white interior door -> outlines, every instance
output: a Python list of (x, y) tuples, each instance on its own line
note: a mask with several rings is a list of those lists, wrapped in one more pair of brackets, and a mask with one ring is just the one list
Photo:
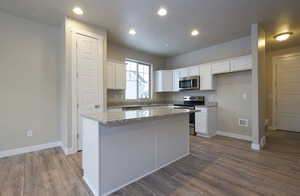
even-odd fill
[(276, 95), (277, 101), (277, 129), (284, 130), (300, 132), (300, 73), (300, 55), (294, 56), (279, 58), (277, 62), (276, 61), (277, 69), (276, 75), (277, 81), (277, 91)]
[(78, 150), (82, 150), (82, 136), (80, 114), (85, 113), (94, 112), (100, 108), (100, 72), (101, 58), (99, 50), (100, 50), (99, 45), (99, 40), (97, 39), (79, 34), (76, 34), (76, 51), (77, 73), (77, 89), (78, 111), (78, 144)]

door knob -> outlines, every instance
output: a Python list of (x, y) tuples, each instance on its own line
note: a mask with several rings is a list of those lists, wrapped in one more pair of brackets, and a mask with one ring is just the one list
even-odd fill
[(95, 105), (94, 108), (96, 109), (100, 108), (100, 105)]

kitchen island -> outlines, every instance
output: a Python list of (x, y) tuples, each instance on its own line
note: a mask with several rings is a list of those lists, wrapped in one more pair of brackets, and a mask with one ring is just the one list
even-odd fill
[(100, 112), (83, 115), (82, 120), (83, 146), (83, 151), (82, 158), (84, 174), (84, 180), (96, 196), (107, 195), (167, 165), (188, 155), (189, 153), (189, 114), (195, 110), (181, 109), (176, 109), (166, 106), (164, 107), (146, 108), (141, 110), (110, 112)]

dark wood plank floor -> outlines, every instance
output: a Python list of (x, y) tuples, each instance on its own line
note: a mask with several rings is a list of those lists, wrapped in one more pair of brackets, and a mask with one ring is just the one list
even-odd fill
[[(251, 150), (249, 142), (218, 136), (210, 139), (195, 137), (191, 137), (191, 155), (168, 166), (112, 194), (114, 196), (143, 196), (184, 195), (188, 196), (203, 195), (226, 195), (230, 196), (257, 195), (300, 196), (300, 133), (296, 133), (279, 131), (275, 132), (273, 131), (268, 134), (266, 147), (263, 151), (257, 152)], [(81, 153), (65, 157), (60, 148), (55, 148), (46, 150), (0, 159), (0, 196), (88, 196), (92, 194), (82, 180), (81, 159)]]

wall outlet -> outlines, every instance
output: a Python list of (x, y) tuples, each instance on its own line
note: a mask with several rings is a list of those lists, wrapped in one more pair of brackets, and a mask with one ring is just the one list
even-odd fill
[(239, 126), (244, 127), (248, 127), (248, 119), (239, 119)]
[(31, 129), (27, 129), (29, 130), (26, 130), (26, 136), (29, 137), (33, 136), (33, 131)]

